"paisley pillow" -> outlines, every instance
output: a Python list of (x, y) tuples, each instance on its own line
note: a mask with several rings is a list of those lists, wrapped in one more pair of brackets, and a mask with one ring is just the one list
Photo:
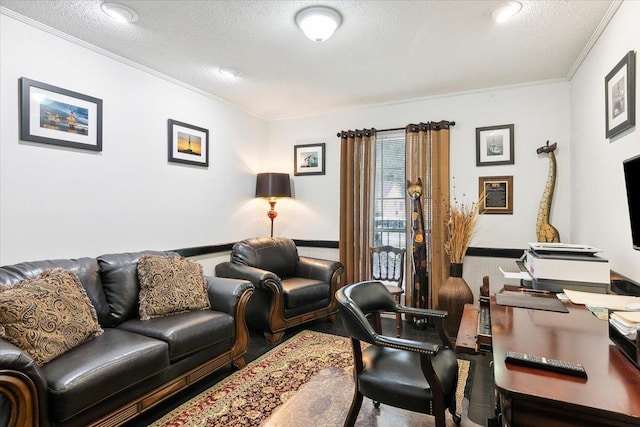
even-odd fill
[(142, 320), (173, 314), (197, 310), (210, 309), (210, 304), (207, 292), (207, 286), (202, 267), (199, 263), (179, 257), (166, 257), (155, 255), (144, 255), (138, 260), (137, 269), (140, 286), (139, 303), (139, 313)]
[(33, 359), (37, 365), (41, 366), (58, 357), (67, 351), (103, 333), (97, 319), (96, 311), (90, 300), (77, 275), (73, 272), (57, 268), (45, 271), (38, 275), (5, 287), (0, 287), (0, 337), (19, 347)]

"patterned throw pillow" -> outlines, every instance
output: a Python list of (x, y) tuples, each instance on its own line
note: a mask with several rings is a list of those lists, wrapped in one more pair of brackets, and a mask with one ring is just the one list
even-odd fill
[(10, 342), (23, 350), (40, 366), (45, 364), (84, 342), (103, 333), (97, 319), (96, 311), (78, 277), (75, 273), (58, 268), (45, 271), (38, 275), (5, 287), (0, 287), (0, 337)]
[(139, 303), (139, 313), (142, 320), (183, 312), (206, 309), (211, 307), (208, 297), (206, 280), (204, 276), (202, 267), (199, 263), (179, 257), (165, 257), (154, 255), (143, 255), (138, 261), (137, 269), (140, 286)]

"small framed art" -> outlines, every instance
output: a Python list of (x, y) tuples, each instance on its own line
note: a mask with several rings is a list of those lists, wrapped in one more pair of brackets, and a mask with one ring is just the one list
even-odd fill
[(208, 167), (209, 163), (209, 131), (206, 129), (174, 120), (168, 119), (168, 161), (178, 163)]
[(610, 138), (635, 125), (635, 52), (630, 50), (611, 71), (605, 76), (605, 98), (606, 120), (606, 138)]
[(479, 209), (479, 214), (513, 214), (513, 176), (494, 176), (490, 177), (479, 177), (479, 195), (485, 195), (480, 198), (481, 202)]
[(510, 164), (514, 164), (514, 124), (502, 125), (476, 128), (476, 166), (483, 166)]
[(19, 81), (20, 90), (20, 140), (95, 151), (102, 151), (102, 100), (90, 96), (22, 77)]
[(321, 143), (315, 144), (294, 145), (294, 175), (298, 176), (303, 175), (325, 175), (325, 143)]

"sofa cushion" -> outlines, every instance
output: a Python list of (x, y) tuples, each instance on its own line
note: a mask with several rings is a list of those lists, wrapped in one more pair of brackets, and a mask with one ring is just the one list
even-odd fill
[(119, 325), (118, 328), (164, 341), (169, 345), (169, 356), (172, 363), (208, 347), (227, 340), (231, 343), (234, 338), (234, 318), (230, 315), (224, 313), (206, 310), (199, 310), (145, 320), (132, 319)]
[[(71, 350), (42, 368), (48, 382), (49, 398), (49, 408), (55, 421), (60, 422), (68, 419), (92, 406), (100, 404), (113, 396), (138, 385), (169, 366), (167, 343), (115, 328), (105, 328), (103, 334), (77, 348)], [(151, 383), (147, 389), (154, 388)]]
[(138, 317), (138, 303), (140, 287), (138, 282), (137, 269), (137, 263), (140, 257), (146, 254), (152, 254), (166, 256), (178, 254), (171, 252), (147, 251), (142, 252), (109, 254), (98, 256), (97, 259), (100, 269), (102, 284), (110, 312), (111, 324), (114, 326), (126, 320)]
[(329, 294), (330, 288), (329, 284), (318, 280), (299, 278), (291, 278), (282, 281), (282, 286), (284, 293), (284, 301), (285, 309), (291, 309), (306, 306), (324, 300), (329, 300), (330, 296)]
[(207, 309), (211, 308), (207, 292), (207, 285), (201, 264), (179, 257), (164, 257), (152, 255), (145, 255), (139, 259), (137, 268), (140, 286), (139, 303), (140, 320), (147, 320), (151, 318), (189, 311)]
[(96, 312), (76, 274), (62, 269), (53, 269), (3, 288), (0, 292), (0, 336), (22, 349), (40, 366), (44, 365), (69, 350), (104, 332), (98, 322)]
[(294, 276), (299, 257), (295, 244), (292, 239), (284, 238), (270, 238), (263, 237), (259, 238), (252, 238), (241, 241), (234, 244), (232, 250), (231, 258), (234, 263), (253, 267), (272, 272), (282, 279)]
[(26, 262), (0, 267), (0, 286), (13, 284), (23, 279), (35, 276), (47, 270), (58, 268), (73, 272), (77, 275), (94, 307), (97, 313), (98, 319), (102, 326), (109, 326), (110, 317), (109, 308), (102, 286), (101, 278), (97, 260), (93, 258), (84, 257), (75, 259), (63, 259), (49, 260)]

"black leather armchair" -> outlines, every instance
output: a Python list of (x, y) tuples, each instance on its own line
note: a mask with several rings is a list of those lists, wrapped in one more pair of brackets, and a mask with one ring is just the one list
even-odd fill
[(255, 287), (255, 292), (247, 304), (246, 319), (249, 325), (263, 330), (267, 341), (271, 343), (279, 342), (287, 328), (326, 316), (332, 321), (337, 320), (337, 307), (335, 299), (335, 293), (339, 286), (339, 281), (344, 268), (340, 262), (300, 256), (293, 240), (286, 238), (272, 238), (265, 237), (247, 239), (234, 244), (231, 253), (231, 261), (221, 263), (216, 266), (216, 276), (249, 280)]
[[(344, 426), (354, 426), (365, 395), (377, 404), (382, 403), (411, 411), (434, 415), (437, 427), (446, 427), (445, 411), (447, 407), (457, 424), (462, 420), (456, 412), (456, 390), (458, 378), (458, 368), (457, 359), (450, 340), (441, 323), (448, 313), (438, 310), (430, 310), (407, 307), (398, 304), (382, 283), (374, 281), (368, 281), (345, 286), (337, 291), (336, 297), (341, 319), (346, 330), (351, 339), (355, 366), (354, 370), (355, 388), (353, 401)], [(376, 331), (365, 316), (369, 315), (378, 316), (381, 311), (401, 312), (421, 317), (433, 317), (442, 343), (430, 343), (380, 335), (380, 331)], [(372, 344), (362, 351), (361, 341)]]

